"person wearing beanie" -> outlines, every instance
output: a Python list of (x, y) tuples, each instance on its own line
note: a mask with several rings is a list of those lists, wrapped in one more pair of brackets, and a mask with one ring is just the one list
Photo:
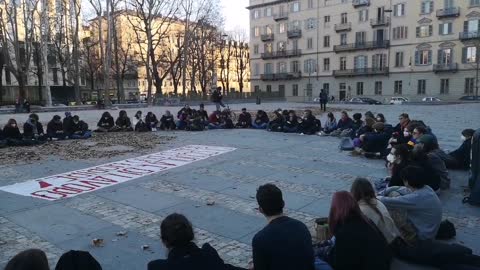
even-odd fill
[(429, 162), (434, 171), (440, 178), (440, 188), (443, 190), (449, 189), (451, 180), (447, 169), (444, 161), (442, 158), (443, 154), (440, 152), (444, 152), (439, 149), (439, 148), (437, 139), (433, 136), (428, 134), (425, 134), (418, 139), (416, 144), (412, 152), (418, 151), (418, 148), (422, 150), (426, 153), (429, 158)]
[(472, 138), (475, 131), (472, 129), (464, 129), (460, 138), (462, 142), (461, 146), (457, 149), (449, 153), (448, 155), (450, 158), (446, 162), (447, 169), (457, 169), (466, 170), (470, 169), (471, 157), (471, 150)]

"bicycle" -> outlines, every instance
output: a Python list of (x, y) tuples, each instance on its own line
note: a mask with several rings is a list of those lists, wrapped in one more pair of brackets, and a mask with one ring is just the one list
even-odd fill
[(223, 117), (224, 116), (228, 116), (228, 118), (232, 120), (234, 122), (236, 122), (237, 118), (237, 117), (236, 113), (231, 110), (228, 105), (226, 105), (222, 112)]

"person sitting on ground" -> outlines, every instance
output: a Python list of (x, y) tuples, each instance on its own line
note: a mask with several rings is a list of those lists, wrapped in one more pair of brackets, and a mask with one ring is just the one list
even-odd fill
[[(410, 153), (410, 158), (409, 165), (419, 167), (423, 169), (424, 175), (422, 178), (425, 184), (431, 187), (434, 191), (438, 192), (440, 188), (441, 178), (440, 176), (432, 166), (432, 163), (429, 157), (423, 148), (419, 147), (414, 147)], [(397, 183), (395, 184), (399, 186), (403, 186), (403, 179), (401, 184)]]
[(189, 118), (187, 126), (186, 125), (185, 130), (190, 131), (203, 131), (205, 130), (205, 126), (203, 121), (203, 117), (200, 111), (192, 110), (192, 116), (190, 117)]
[(354, 134), (364, 125), (364, 121), (362, 119), (362, 114), (360, 113), (356, 113), (353, 115), (353, 119), (352, 128), (354, 132), (353, 134)]
[(39, 118), (37, 114), (30, 114), (30, 115), (23, 127), (23, 135), (24, 139), (29, 140), (45, 141), (47, 138), (45, 137), (43, 125), (39, 122)]
[(64, 133), (68, 136), (71, 132), (73, 121), (73, 117), (71, 113), (71, 112), (66, 111), (68, 112), (65, 112), (65, 116), (63, 120), (63, 125)]
[(256, 117), (253, 121), (252, 123), (252, 127), (255, 129), (266, 129), (268, 125), (269, 121), (269, 119), (265, 111), (261, 110), (259, 110), (256, 115)]
[(141, 111), (137, 111), (133, 119), (132, 127), (133, 126), (135, 131), (140, 132), (145, 132), (150, 131), (150, 130), (145, 121), (143, 120), (142, 113)]
[(354, 135), (354, 138), (359, 138), (361, 135), (369, 133), (374, 132), (373, 126), (376, 122), (375, 119), (368, 117), (367, 117), (364, 122), (362, 126), (357, 130), (356, 131)]
[(411, 164), (409, 157), (410, 157), (410, 152), (409, 147), (405, 144), (398, 144), (393, 146), (390, 152), (387, 156), (387, 166), (390, 173), (390, 176), (388, 180), (388, 186), (404, 186), (403, 181), (400, 176), (400, 172), (409, 165)]
[(156, 115), (152, 112), (148, 112), (145, 118), (145, 123), (147, 127), (150, 131), (157, 131), (157, 127), (159, 122)]
[(419, 138), (417, 144), (414, 148), (420, 148), (426, 153), (429, 158), (429, 162), (431, 166), (434, 170), (436, 174), (440, 177), (440, 188), (443, 190), (449, 189), (451, 180), (449, 176), (448, 170), (446, 167), (445, 163), (442, 158), (441, 150), (439, 148), (438, 143), (434, 136), (427, 134)]
[(0, 149), (6, 147), (7, 147), (7, 141), (3, 134), (3, 131), (0, 127)]
[(204, 124), (204, 127), (207, 127), (209, 123), (209, 117), (207, 112), (204, 107), (204, 103), (200, 104), (199, 109), (197, 112), (199, 115), (203, 124)]
[(298, 132), (303, 135), (313, 135), (320, 131), (321, 127), (320, 123), (319, 125), (319, 120), (313, 115), (311, 110), (305, 110), (302, 119), (299, 121)]
[(342, 115), (340, 120), (338, 121), (336, 130), (330, 133), (331, 136), (350, 136), (352, 132), (353, 122), (353, 120), (351, 119), (346, 111), (342, 111), (341, 115)]
[(171, 111), (167, 110), (166, 111), (164, 115), (163, 114), (160, 120), (160, 129), (163, 130), (175, 130), (176, 128), (174, 117), (170, 112)]
[(224, 263), (215, 249), (210, 244), (206, 243), (200, 248), (194, 243), (194, 232), (193, 227), (189, 220), (184, 216), (180, 214), (175, 213), (167, 216), (162, 222), (160, 227), (161, 239), (168, 251), (167, 258), (158, 260), (150, 261), (147, 268), (149, 270), (190, 270), (194, 269), (203, 270), (244, 270)]
[(59, 115), (55, 115), (52, 119), (47, 125), (47, 137), (51, 140), (55, 139), (62, 140), (66, 138), (66, 135), (64, 131), (63, 124)]
[(133, 131), (132, 123), (125, 110), (121, 110), (119, 113), (119, 117), (117, 118), (115, 122), (115, 127), (112, 129), (115, 131), (122, 131), (126, 132)]
[(242, 113), (239, 115), (238, 120), (236, 126), (238, 128), (250, 128), (252, 123), (252, 117), (250, 113), (248, 113), (246, 108), (242, 108)]
[(268, 123), (267, 131), (278, 132), (282, 132), (285, 119), (284, 118), (281, 112), (282, 111), (276, 111), (275, 110), (273, 119)]
[(78, 115), (73, 116), (70, 132), (72, 132), (66, 135), (71, 139), (87, 139), (91, 137), (92, 136), (92, 132), (88, 129), (88, 124), (81, 120), (80, 120)]
[(290, 112), (289, 110), (284, 110), (281, 112), (284, 119), (288, 119)]
[(267, 219), (268, 225), (256, 234), (252, 239), (253, 265), (254, 270), (274, 270), (290, 269), (314, 270), (314, 254), (312, 244), (311, 235), (306, 225), (299, 221), (284, 215), (283, 210), (285, 206), (281, 190), (273, 184), (266, 184), (259, 187), (256, 194), (256, 198), (259, 206), (259, 210)]
[[(401, 113), (399, 117), (399, 123), (394, 127), (393, 131), (393, 135), (389, 143), (393, 145), (396, 144), (400, 144), (409, 142), (409, 138), (405, 138), (404, 133), (405, 130), (410, 123), (410, 119), (408, 114), (404, 113)], [(407, 137), (412, 135), (408, 134)]]
[[(407, 222), (412, 226), (414, 233), (414, 237), (408, 236), (403, 239), (410, 239), (411, 243), (414, 243), (418, 240), (433, 240), (436, 236), (442, 220), (442, 206), (440, 200), (434, 190), (427, 185), (422, 177), (426, 174), (422, 168), (414, 166), (408, 166), (401, 171), (400, 176), (404, 183), (404, 187), (400, 188), (396, 187), (389, 187), (384, 194), (388, 195), (392, 192), (395, 192), (401, 196), (391, 197), (387, 196), (379, 197), (379, 200), (390, 210), (400, 211), (404, 214), (397, 217), (405, 216)], [(404, 223), (395, 219), (398, 215), (391, 215), (393, 216), (396, 223)], [(400, 228), (403, 226), (396, 226)]]
[(459, 169), (466, 170), (470, 169), (471, 159), (471, 144), (473, 135), (476, 131), (472, 129), (464, 129), (461, 136), (462, 144), (458, 149), (453, 151), (448, 154), (450, 158), (445, 162), (447, 169)]
[(371, 153), (378, 153), (382, 155), (387, 147), (389, 139), (389, 135), (384, 132), (385, 125), (381, 122), (376, 122), (372, 127), (374, 130), (374, 132), (367, 133), (360, 136), (361, 143), (362, 147), (361, 147), (364, 152)]
[(298, 121), (298, 117), (296, 115), (295, 111), (291, 110), (290, 112), (289, 110), (289, 114), (284, 123), (283, 130), (286, 133), (296, 133), (298, 130), (299, 125)]
[(22, 146), (31, 145), (31, 143), (29, 144), (30, 141), (24, 141), (21, 133), (18, 127), (17, 123), (15, 119), (9, 119), (6, 125), (4, 126), (3, 131), (3, 135), (7, 141), (7, 145), (12, 146)]
[(335, 270), (373, 270), (389, 270), (392, 257), (388, 244), (385, 238), (382, 234), (368, 218), (363, 215), (358, 203), (348, 191), (341, 191), (333, 194), (333, 196), (328, 220), (330, 233), (334, 236), (335, 243), (330, 255), (330, 263)]
[(102, 270), (101, 266), (98, 262), (89, 252), (83, 251), (70, 250), (62, 255), (59, 259), (56, 265), (55, 270), (71, 270), (75, 269), (82, 270)]
[(111, 131), (115, 124), (114, 123), (114, 119), (110, 114), (109, 112), (104, 112), (101, 117), (97, 124), (97, 130), (96, 128), (95, 132), (107, 132)]
[(365, 118), (375, 118), (374, 114), (370, 111), (368, 111), (364, 114)]
[(208, 128), (211, 129), (222, 129), (223, 127), (222, 123), (221, 122), (220, 111), (213, 111), (209, 118), (209, 123)]
[(323, 135), (327, 135), (337, 129), (337, 121), (333, 113), (332, 112), (328, 112), (327, 116), (327, 120), (326, 120), (321, 134)]
[(224, 129), (232, 129), (236, 126), (234, 126), (233, 121), (229, 112), (227, 112), (224, 110), (220, 115), (221, 124), (222, 124)]
[(192, 110), (187, 103), (177, 114), (178, 122), (177, 120), (176, 125), (177, 129), (182, 130), (184, 130), (188, 124), (189, 120), (192, 115)]
[(177, 118), (181, 118), (180, 117), (181, 114), (185, 114), (189, 116), (191, 116), (192, 112), (192, 110), (188, 104), (185, 104), (183, 108), (179, 110), (177, 114)]
[(49, 270), (49, 263), (46, 254), (42, 250), (36, 249), (29, 249), (19, 253), (9, 260), (7, 264), (3, 270)]
[(357, 178), (353, 183), (351, 189), (351, 193), (356, 201), (357, 201), (362, 212), (369, 220), (373, 222), (387, 240), (388, 244), (392, 243), (397, 237), (400, 237), (400, 233), (397, 228), (387, 209), (382, 202), (379, 201), (376, 197), (374, 189), (371, 183), (367, 179), (363, 178)]
[(385, 124), (387, 123), (384, 114), (380, 113), (378, 113), (375, 119), (377, 123), (378, 122), (381, 122)]

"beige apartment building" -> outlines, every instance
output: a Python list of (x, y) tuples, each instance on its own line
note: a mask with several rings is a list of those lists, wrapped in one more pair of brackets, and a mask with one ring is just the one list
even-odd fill
[(398, 96), (419, 100), (427, 96), (437, 97), (443, 100), (454, 100), (466, 95), (475, 95), (477, 72), (477, 48), (480, 43), (480, 0), (274, 0), (250, 0), (250, 27), (251, 84), (254, 91), (283, 92), (289, 101), (310, 101), (319, 95), (321, 89), (325, 89), (336, 100), (359, 96), (370, 97), (382, 101)]

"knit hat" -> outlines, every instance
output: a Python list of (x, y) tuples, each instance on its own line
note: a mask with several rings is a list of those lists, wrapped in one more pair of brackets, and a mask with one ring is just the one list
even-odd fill
[(435, 137), (429, 134), (426, 134), (417, 139), (417, 143), (421, 143), (427, 146), (430, 146), (437, 143), (437, 141)]
[(372, 128), (378, 131), (383, 131), (385, 127), (384, 123), (380, 122), (375, 123), (372, 127), (374, 127)]
[(365, 122), (366, 126), (373, 127), (373, 126), (376, 122), (374, 118), (367, 117), (365, 120)]

